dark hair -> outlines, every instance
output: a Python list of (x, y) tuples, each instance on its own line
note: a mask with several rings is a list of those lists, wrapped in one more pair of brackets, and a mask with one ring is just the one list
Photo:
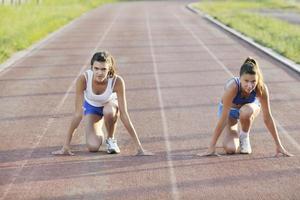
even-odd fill
[(111, 54), (109, 52), (105, 51), (101, 52), (96, 52), (93, 56), (91, 60), (91, 70), (95, 61), (109, 63), (109, 68), (108, 77), (112, 77), (116, 74), (116, 70), (115, 61)]
[(256, 88), (256, 90), (261, 96), (264, 90), (264, 82), (263, 77), (258, 64), (256, 60), (250, 57), (247, 57), (247, 58), (244, 62), (240, 69), (240, 76), (244, 75), (242, 74), (247, 74), (256, 75), (258, 76), (258, 80)]

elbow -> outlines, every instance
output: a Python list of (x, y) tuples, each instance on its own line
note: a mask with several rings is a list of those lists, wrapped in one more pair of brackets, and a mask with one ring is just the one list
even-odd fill
[(264, 124), (268, 124), (269, 120), (269, 118), (265, 117), (263, 119)]
[(123, 123), (126, 119), (126, 115), (125, 115), (121, 113), (120, 114), (120, 118)]
[(128, 114), (126, 111), (120, 110), (120, 118), (125, 118), (129, 115)]
[(120, 118), (123, 123), (126, 123), (128, 121), (129, 117), (127, 112), (120, 112)]
[(266, 123), (266, 125), (270, 123), (272, 120), (272, 118), (269, 114), (268, 116), (264, 116), (263, 119), (265, 125)]

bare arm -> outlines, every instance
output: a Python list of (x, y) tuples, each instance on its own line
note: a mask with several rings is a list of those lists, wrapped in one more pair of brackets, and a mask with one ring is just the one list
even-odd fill
[(223, 106), (222, 113), (218, 121), (214, 130), (213, 134), (208, 151), (204, 154), (199, 154), (202, 155), (206, 156), (213, 155), (217, 155), (215, 152), (215, 150), (216, 144), (226, 124), (230, 110), (232, 103), (233, 99), (235, 96), (237, 92), (237, 88), (236, 84), (232, 81), (228, 83), (228, 86), (226, 86), (225, 90), (222, 96), (222, 100)]
[(77, 79), (76, 84), (76, 88), (75, 107), (75, 112), (72, 119), (71, 123), (68, 130), (65, 142), (62, 149), (58, 151), (53, 152), (51, 153), (57, 155), (66, 154), (73, 155), (73, 154), (70, 150), (70, 145), (72, 138), (73, 135), (75, 131), (79, 125), (82, 119), (83, 107), (82, 109), (84, 98), (84, 91), (86, 87), (86, 81), (84, 75), (82, 75)]
[(118, 76), (116, 81), (114, 89), (117, 94), (119, 111), (120, 111), (120, 118), (123, 124), (132, 138), (136, 147), (138, 151), (138, 155), (144, 155), (148, 154), (150, 155), (152, 153), (148, 152), (146, 153), (144, 149), (143, 149), (137, 134), (131, 121), (127, 110), (127, 106), (125, 90), (125, 83), (123, 79), (119, 76)]
[(272, 136), (275, 142), (276, 148), (276, 156), (277, 156), (281, 153), (284, 155), (288, 156), (292, 156), (292, 154), (289, 154), (284, 148), (281, 143), (278, 133), (271, 111), (269, 99), (269, 94), (268, 89), (265, 85), (265, 89), (263, 92), (262, 96), (260, 97), (261, 107), (262, 109), (264, 122), (268, 130)]

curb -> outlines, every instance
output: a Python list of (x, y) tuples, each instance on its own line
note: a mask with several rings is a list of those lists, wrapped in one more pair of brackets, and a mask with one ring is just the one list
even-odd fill
[(269, 56), (283, 64), (294, 71), (299, 75), (300, 75), (300, 65), (295, 63), (295, 62), (277, 53), (273, 50), (269, 48), (263, 46), (255, 42), (252, 38), (248, 37), (237, 31), (225, 25), (219, 21), (210, 16), (210, 15), (202, 13), (202, 12), (192, 7), (192, 4), (194, 3), (189, 3), (191, 4), (186, 5), (186, 8), (195, 13), (201, 16), (207, 20), (218, 26), (242, 40), (255, 47)]

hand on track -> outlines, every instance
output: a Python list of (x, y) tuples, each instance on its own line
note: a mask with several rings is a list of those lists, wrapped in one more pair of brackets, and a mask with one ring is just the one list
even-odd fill
[(135, 155), (138, 156), (152, 156), (155, 154), (151, 152), (146, 150), (138, 150), (137, 154)]
[(76, 155), (72, 152), (71, 152), (70, 148), (68, 148), (62, 147), (62, 149), (55, 151), (54, 151), (50, 154), (55, 155), (68, 155), (72, 156)]

